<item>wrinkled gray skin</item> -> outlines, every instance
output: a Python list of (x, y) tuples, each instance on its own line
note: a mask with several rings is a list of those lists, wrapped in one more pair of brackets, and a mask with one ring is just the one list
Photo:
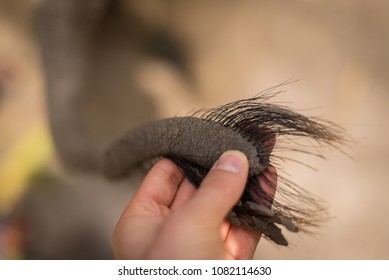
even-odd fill
[(107, 151), (105, 159), (104, 170), (106, 175), (112, 178), (121, 177), (127, 173), (133, 168), (145, 161), (165, 155), (170, 155), (179, 156), (206, 168), (210, 169), (223, 152), (229, 150), (240, 150), (248, 157), (250, 168), (250, 175), (261, 174), (266, 167), (260, 163), (256, 147), (246, 139), (238, 132), (229, 127), (213, 122), (194, 117), (176, 117), (153, 122), (130, 130)]

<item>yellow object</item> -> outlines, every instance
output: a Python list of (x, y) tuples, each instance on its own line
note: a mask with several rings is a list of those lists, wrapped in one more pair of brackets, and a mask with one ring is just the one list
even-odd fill
[(47, 124), (41, 121), (34, 124), (6, 150), (0, 159), (0, 214), (4, 214), (11, 210), (13, 206), (21, 195), (26, 189), (28, 185), (28, 182), (32, 175), (42, 168), (51, 156), (53, 152), (53, 147)]

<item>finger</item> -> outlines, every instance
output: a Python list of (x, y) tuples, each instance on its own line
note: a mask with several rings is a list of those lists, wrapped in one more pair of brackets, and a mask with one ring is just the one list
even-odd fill
[(144, 179), (139, 189), (134, 197), (134, 201), (141, 200), (151, 200), (155, 202), (160, 205), (163, 205), (169, 208), (172, 203), (177, 192), (179, 186), (182, 182), (184, 178), (183, 174), (173, 162), (167, 159), (163, 159), (156, 163), (148, 173)]
[(192, 196), (195, 192), (196, 190), (194, 186), (186, 179), (184, 179), (179, 188), (174, 199), (173, 203), (171, 204), (171, 208), (172, 210), (180, 207), (186, 203)]
[[(241, 228), (231, 226), (224, 243), (225, 245), (226, 251), (230, 253), (231, 257), (237, 259), (252, 259), (261, 236), (261, 234), (255, 235)], [(271, 208), (271, 202), (273, 199), (276, 191), (277, 179), (277, 173), (276, 168), (270, 165), (258, 179), (263, 189), (269, 196), (272, 200), (267, 202)]]
[(221, 240), (225, 241), (228, 235), (228, 233), (232, 225), (231, 224), (228, 220), (224, 220), (221, 226), (220, 227), (220, 234)]
[(194, 219), (198, 219), (201, 221), (207, 220), (218, 228), (227, 214), (237, 202), (242, 194), (247, 180), (248, 172), (248, 161), (245, 155), (238, 151), (228, 151), (222, 155), (204, 179), (195, 195), (193, 197), (187, 204), (187, 209)]
[(241, 228), (235, 226), (231, 226), (226, 239), (224, 243), (225, 249), (229, 254), (232, 259), (252, 259), (259, 241), (261, 236), (262, 235), (255, 235)]
[[(161, 223), (160, 215), (168, 209), (176, 194), (178, 187), (181, 183), (184, 177), (173, 162), (164, 158), (156, 164), (149, 172), (144, 179), (139, 189), (131, 202), (123, 212), (115, 228), (112, 238), (112, 243), (115, 257), (124, 259), (129, 257), (137, 259), (142, 258), (149, 245), (154, 237), (154, 235), (149, 233), (154, 233)], [(131, 253), (127, 252), (130, 247)]]

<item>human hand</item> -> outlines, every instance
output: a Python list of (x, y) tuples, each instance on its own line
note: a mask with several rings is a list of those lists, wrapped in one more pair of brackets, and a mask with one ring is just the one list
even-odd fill
[[(116, 257), (120, 259), (251, 259), (255, 251), (259, 238), (225, 220), (226, 216), (242, 195), (248, 177), (248, 161), (243, 153), (236, 151), (230, 151), (223, 154), (204, 179), (197, 191), (183, 175), (176, 165), (167, 159), (162, 159), (149, 172), (142, 183), (138, 191), (121, 216), (113, 234), (113, 249)], [(266, 184), (276, 184), (276, 177), (274, 167), (269, 167), (272, 171), (267, 173), (267, 179), (260, 182), (264, 188), (270, 195), (274, 196), (274, 190)]]

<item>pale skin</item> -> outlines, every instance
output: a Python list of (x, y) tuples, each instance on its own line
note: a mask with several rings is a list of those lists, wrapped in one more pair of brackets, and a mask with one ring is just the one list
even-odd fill
[[(174, 163), (166, 159), (162, 159), (149, 171), (136, 194), (122, 214), (118, 222), (113, 235), (113, 249), (116, 258), (121, 259), (252, 259), (261, 235), (255, 235), (233, 225), (225, 219), (226, 216), (242, 195), (248, 174), (248, 161), (243, 153), (236, 151), (228, 151), (220, 157), (203, 181), (197, 190), (186, 180), (181, 172)], [(274, 168), (270, 166), (271, 172), (265, 174), (272, 183), (276, 184), (276, 177)], [(274, 190), (267, 186), (264, 179), (260, 179), (262, 186), (274, 197)]]

